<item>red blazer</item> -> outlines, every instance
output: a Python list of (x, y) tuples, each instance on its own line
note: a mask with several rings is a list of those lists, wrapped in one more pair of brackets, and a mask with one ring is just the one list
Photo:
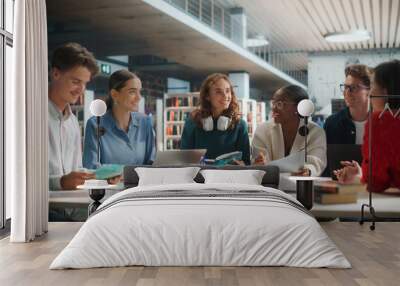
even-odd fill
[[(372, 175), (371, 192), (382, 192), (391, 187), (400, 188), (400, 114), (395, 119), (389, 112), (385, 112), (381, 118), (379, 118), (380, 112), (374, 112), (372, 116)], [(369, 175), (369, 143), (368, 139), (369, 135), (369, 121), (366, 122), (363, 141), (362, 152), (363, 156), (362, 169), (363, 173), (362, 182), (367, 184)]]

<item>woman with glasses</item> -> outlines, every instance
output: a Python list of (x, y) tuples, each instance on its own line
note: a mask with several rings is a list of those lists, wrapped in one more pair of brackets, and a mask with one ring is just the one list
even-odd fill
[[(109, 83), (109, 96), (107, 100), (107, 113), (101, 118), (100, 129), (102, 134), (100, 138), (100, 164), (110, 163), (127, 165), (150, 164), (154, 161), (155, 153), (155, 138), (152, 126), (151, 118), (143, 114), (137, 112), (139, 101), (142, 99), (140, 93), (142, 86), (141, 80), (133, 73), (126, 70), (120, 70), (115, 72), (110, 76)], [(83, 160), (83, 167), (93, 169), (97, 168), (97, 129), (96, 118), (92, 117), (87, 122), (85, 133), (85, 138)]]
[[(254, 164), (265, 164), (271, 161), (283, 158), (293, 153), (302, 151), (305, 147), (305, 141), (304, 134), (298, 130), (304, 124), (297, 111), (297, 106), (300, 101), (308, 98), (306, 91), (298, 86), (290, 85), (282, 88), (275, 92), (271, 100), (272, 121), (263, 123), (257, 127), (252, 143), (252, 148)], [(319, 176), (326, 166), (326, 140), (324, 130), (312, 122), (308, 122), (308, 129), (307, 163), (294, 175), (313, 176)]]
[[(363, 158), (362, 169), (356, 161), (348, 162), (342, 162), (343, 168), (334, 172), (341, 183), (351, 183), (360, 182), (367, 183), (369, 178), (371, 179), (370, 192), (383, 192), (391, 187), (400, 188), (400, 79), (400, 60), (393, 60), (393, 61), (382, 63), (375, 67), (373, 71), (370, 94), (373, 111), (371, 115), (371, 121), (368, 120), (365, 127), (365, 135), (363, 140), (362, 151)], [(369, 138), (371, 141), (371, 151), (372, 158), (369, 157)], [(370, 160), (372, 173), (369, 173), (369, 167)], [(370, 126), (372, 131), (371, 138), (369, 136)], [(385, 96), (392, 95), (389, 97)]]

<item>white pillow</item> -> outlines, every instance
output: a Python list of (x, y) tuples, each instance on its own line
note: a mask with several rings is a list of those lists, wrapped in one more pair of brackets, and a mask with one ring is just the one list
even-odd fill
[(172, 168), (152, 168), (138, 167), (134, 169), (138, 175), (139, 179), (138, 186), (158, 185), (173, 184), (194, 183), (194, 179), (200, 169), (199, 167), (194, 167)]
[(209, 169), (211, 170), (203, 170), (200, 172), (204, 178), (206, 183), (231, 183), (240, 184), (261, 185), (265, 172), (266, 171), (258, 170), (215, 170)]

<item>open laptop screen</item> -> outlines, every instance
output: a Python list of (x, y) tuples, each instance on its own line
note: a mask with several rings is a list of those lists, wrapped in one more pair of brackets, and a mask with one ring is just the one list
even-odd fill
[(205, 154), (207, 150), (205, 149), (187, 149), (183, 150), (157, 151), (156, 158), (153, 165), (181, 165), (196, 164), (200, 164), (200, 161)]

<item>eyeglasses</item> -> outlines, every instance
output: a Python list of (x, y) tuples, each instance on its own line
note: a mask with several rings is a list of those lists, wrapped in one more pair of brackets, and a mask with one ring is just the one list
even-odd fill
[(352, 85), (340, 84), (340, 89), (343, 93), (346, 89), (347, 90), (352, 93), (355, 92), (360, 91), (358, 90), (364, 89), (369, 90), (370, 88), (366, 86), (360, 84), (356, 85)]
[(296, 105), (296, 103), (286, 101), (278, 100), (277, 101), (271, 100), (270, 103), (271, 110), (273, 108), (277, 108), (278, 110), (282, 110), (285, 106), (285, 105), (289, 104), (290, 105)]

